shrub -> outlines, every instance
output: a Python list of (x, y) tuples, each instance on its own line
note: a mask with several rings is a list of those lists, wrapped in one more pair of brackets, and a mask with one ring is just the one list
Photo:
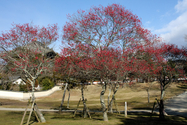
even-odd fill
[(46, 90), (50, 89), (54, 86), (54, 82), (53, 82), (48, 78), (44, 78), (41, 83), (43, 88), (42, 90)]
[(20, 84), (19, 87), (19, 91), (28, 92), (27, 85), (23, 84)]

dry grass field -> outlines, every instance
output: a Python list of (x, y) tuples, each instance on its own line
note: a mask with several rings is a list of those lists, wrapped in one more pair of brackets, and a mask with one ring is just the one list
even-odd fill
[[(137, 83), (130, 86), (124, 88), (120, 87), (117, 92), (116, 95), (116, 100), (119, 110), (124, 110), (124, 102), (126, 101), (128, 104), (128, 110), (135, 109), (151, 109), (155, 100), (155, 98), (160, 98), (160, 93), (159, 84), (155, 82), (151, 84), (145, 83)], [(101, 106), (100, 103), (100, 99), (101, 85), (88, 85), (84, 91), (85, 98), (87, 99), (87, 105), (90, 110), (94, 109), (95, 110), (100, 110)], [(63, 89), (62, 91), (57, 91), (47, 97), (45, 97), (37, 98), (36, 101), (39, 108), (46, 109), (58, 109), (61, 103), (63, 93)], [(180, 94), (184, 92), (187, 88), (184, 83), (172, 83), (167, 89), (165, 95), (165, 99), (167, 99)], [(14, 100), (0, 99), (1, 104), (2, 102), (2, 107), (14, 107), (25, 108), (26, 104), (27, 104), (27, 100)], [(81, 90), (78, 88), (74, 88), (76, 89), (71, 89), (70, 104), (70, 109), (75, 109), (79, 100), (81, 97)], [(148, 103), (147, 94), (146, 88), (150, 85), (151, 85), (150, 90), (150, 103)], [(64, 109), (66, 109), (67, 101), (68, 97), (68, 93), (66, 90), (66, 93), (64, 105)], [(108, 91), (108, 89), (105, 94), (105, 103), (107, 106)], [(81, 108), (82, 107), (82, 103), (81, 102), (80, 107)], [(115, 105), (113, 108), (116, 109)]]
[[(114, 124), (119, 125), (125, 124), (132, 125), (138, 124), (145, 125), (155, 125), (159, 124), (163, 125), (167, 124), (176, 125), (180, 125), (187, 124), (187, 118), (176, 116), (167, 116), (166, 121), (160, 121), (157, 114), (152, 115), (152, 116), (148, 113), (129, 113), (127, 118), (124, 118), (124, 114), (118, 114), (116, 113), (112, 114), (108, 113), (109, 122), (102, 121), (102, 113), (91, 113), (92, 119), (87, 118), (83, 119), (82, 113), (78, 113), (74, 119), (73, 117), (73, 113), (63, 113), (59, 114), (58, 112), (43, 112), (45, 118), (47, 122), (46, 125), (57, 125), (61, 124), (76, 125), (80, 124), (80, 125), (84, 124), (93, 125), (109, 125), (107, 124), (114, 125)], [(146, 83), (139, 83), (123, 88), (120, 87), (116, 95), (116, 100), (119, 110), (124, 110), (124, 102), (127, 101), (128, 103), (128, 110), (141, 109), (151, 109), (156, 98), (160, 98), (159, 84), (155, 82), (155, 83), (151, 84), (150, 92), (150, 103), (147, 102), (147, 93), (146, 89), (150, 84)], [(101, 85), (88, 85), (84, 91), (85, 97), (87, 100), (87, 105), (90, 110), (101, 110), (100, 99)], [(63, 93), (63, 89), (54, 93), (47, 97), (37, 98), (36, 100), (37, 104), (40, 109), (58, 109), (60, 105)], [(20, 124), (22, 116), (23, 116), (23, 112), (1, 111), (0, 114), (0, 123), (3, 123), (3, 125), (16, 124)], [(172, 83), (166, 91), (165, 99), (167, 99), (180, 94), (187, 90), (187, 84), (177, 83)], [(25, 108), (27, 104), (27, 100), (14, 100), (0, 99), (1, 105), (0, 107)], [(79, 88), (71, 89), (70, 105), (70, 109), (75, 109), (79, 100), (81, 97), (81, 91)], [(40, 123), (37, 123), (33, 116), (30, 123), (32, 125), (44, 125)], [(66, 109), (67, 104), (68, 92), (66, 93), (65, 102), (63, 108)], [(105, 102), (107, 106), (108, 89), (105, 94)], [(84, 106), (80, 103), (79, 111)], [(113, 105), (114, 110), (117, 108)]]

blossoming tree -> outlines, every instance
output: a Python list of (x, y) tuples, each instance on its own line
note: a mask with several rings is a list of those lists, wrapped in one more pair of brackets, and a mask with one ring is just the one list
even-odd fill
[[(113, 4), (106, 7), (101, 6), (97, 7), (91, 7), (89, 11), (79, 10), (76, 14), (68, 15), (69, 21), (64, 25), (63, 30), (63, 42), (68, 44), (70, 47), (74, 46), (79, 43), (84, 44), (92, 48), (93, 53), (94, 52), (93, 56), (92, 61), (94, 65), (94, 71), (96, 71), (100, 78), (100, 80), (104, 80), (106, 84), (103, 84), (103, 89), (100, 95), (103, 97), (105, 92), (106, 86), (108, 83), (109, 77), (113, 77), (117, 66), (117, 62), (113, 62), (107, 60), (111, 58), (114, 61), (112, 55), (107, 55), (107, 53), (110, 53), (109, 48), (118, 48), (118, 47), (122, 50), (132, 50), (132, 48), (136, 49), (138, 45), (139, 46), (146, 46), (153, 42), (159, 40), (156, 36), (151, 34), (148, 30), (143, 28), (140, 19), (135, 15), (131, 12), (120, 5), (116, 4)], [(104, 121), (108, 120), (106, 113), (106, 108), (103, 101), (103, 98), (100, 98), (102, 107), (103, 107)], [(128, 57), (125, 53), (121, 56), (125, 56), (129, 58), (121, 58), (120, 62), (124, 62), (133, 56), (128, 55)], [(121, 76), (126, 76), (128, 72), (124, 72), (121, 75), (118, 70), (118, 76), (123, 75)], [(106, 57), (98, 55), (101, 54), (108, 56)], [(121, 55), (123, 52), (121, 50)], [(127, 68), (130, 70), (131, 70), (131, 68)], [(130, 54), (133, 55), (133, 53)], [(100, 59), (97, 58), (100, 57)]]
[[(38, 77), (42, 72), (47, 71), (51, 66), (52, 68), (52, 64), (51, 62), (53, 57), (47, 55), (48, 46), (53, 42), (57, 40), (58, 37), (57, 32), (57, 26), (55, 25), (50, 25), (46, 27), (33, 26), (29, 24), (22, 24), (24, 25), (18, 24), (13, 24), (13, 28), (9, 31), (0, 35), (0, 58), (1, 58), (13, 66), (11, 70), (14, 72), (18, 71), (22, 73), (24, 78), (31, 84), (32, 88), (32, 102), (36, 101), (35, 100), (34, 94), (35, 86), (35, 82)], [(42, 122), (45, 122), (45, 119), (38, 109), (37, 112)]]

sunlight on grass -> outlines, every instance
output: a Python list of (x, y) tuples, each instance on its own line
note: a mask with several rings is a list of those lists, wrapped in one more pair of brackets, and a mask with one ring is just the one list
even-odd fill
[[(86, 124), (93, 125), (97, 124), (102, 125), (109, 124), (116, 124), (120, 125), (125, 124), (132, 125), (137, 123), (141, 123), (146, 125), (151, 124), (155, 125), (158, 124), (165, 124), (166, 122), (158, 122), (158, 116), (154, 114), (151, 118), (149, 114), (129, 114), (127, 119), (124, 118), (124, 114), (108, 114), (109, 122), (102, 121), (103, 118), (102, 113), (91, 113), (92, 119), (87, 118), (83, 119), (82, 113), (78, 113), (75, 118), (72, 118), (73, 114), (71, 113), (64, 113), (60, 114), (56, 113), (43, 112), (47, 122), (46, 125), (57, 125), (62, 124), (79, 125)], [(137, 83), (130, 87), (124, 88), (120, 88), (116, 95), (116, 100), (119, 110), (124, 110), (124, 102), (126, 101), (128, 104), (128, 110), (147, 109), (151, 110), (156, 97), (157, 98), (160, 99), (160, 92), (158, 83), (153, 84), (150, 90), (150, 103), (147, 103), (147, 92), (145, 88), (149, 85), (145, 83)], [(101, 86), (97, 85), (91, 85), (86, 87), (88, 88), (84, 91), (85, 97), (87, 100), (87, 107), (91, 110), (101, 110), (100, 97)], [(37, 104), (40, 109), (59, 109), (63, 93), (63, 90), (57, 91), (49, 96), (36, 99)], [(1, 111), (0, 114), (0, 123), (4, 123), (4, 125), (16, 124), (20, 124), (22, 116), (23, 116), (23, 112), (19, 112)], [(165, 99), (170, 98), (186, 91), (185, 85), (180, 83), (181, 84), (172, 83), (166, 91)], [(27, 100), (22, 100), (18, 101), (14, 100), (0, 99), (2, 106), (0, 107), (22, 108), (26, 108)], [(71, 89), (70, 105), (70, 109), (76, 109), (78, 101), (81, 97), (81, 93), (80, 89)], [(177, 123), (181, 124), (186, 123), (187, 119), (182, 117), (167, 116), (167, 123), (173, 124), (177, 124)], [(67, 91), (64, 104), (62, 109), (67, 109), (67, 103), (68, 93)], [(36, 122), (34, 117), (32, 117), (31, 122), (34, 125), (38, 125), (42, 124)], [(105, 102), (107, 106), (108, 89), (105, 94)], [(81, 102), (78, 110), (82, 110), (83, 106), (82, 102)], [(115, 105), (113, 105), (113, 109), (116, 109)]]
[[(177, 116), (167, 116), (165, 121), (161, 121), (159, 120), (159, 116), (155, 114), (145, 113), (129, 113), (127, 118), (124, 117), (124, 114), (115, 114), (117, 113), (112, 114), (108, 113), (108, 115), (109, 121), (107, 122), (102, 121), (102, 113), (91, 113), (92, 119), (88, 118), (83, 118), (82, 114), (80, 113), (78, 113), (73, 119), (73, 113), (60, 113), (62, 114), (48, 112), (44, 112), (44, 116), (47, 122), (45, 123), (38, 123), (33, 114), (30, 121), (30, 125), (57, 125), (61, 124), (76, 125), (125, 125), (135, 125), (139, 124), (144, 125), (163, 125), (167, 124), (172, 125), (183, 125), (187, 124), (187, 118), (185, 118)], [(24, 112), (15, 112), (5, 111), (1, 111), (0, 114), (0, 123), (3, 123), (3, 125), (15, 125), (20, 124), (23, 113)], [(25, 116), (27, 116), (24, 121), (24, 123), (25, 125), (28, 117), (28, 114)]]

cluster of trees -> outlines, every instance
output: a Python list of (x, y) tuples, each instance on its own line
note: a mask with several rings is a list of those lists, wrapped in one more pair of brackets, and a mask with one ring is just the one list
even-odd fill
[[(153, 34), (148, 30), (142, 27), (140, 19), (122, 6), (117, 4), (113, 4), (106, 7), (101, 6), (97, 7), (93, 7), (87, 11), (79, 11), (71, 16), (67, 16), (69, 20), (63, 28), (63, 39), (62, 43), (68, 45), (66, 48), (62, 48), (60, 55), (55, 58), (48, 57), (46, 54), (46, 49), (52, 42), (57, 40), (58, 36), (57, 31), (57, 26), (55, 25), (41, 28), (27, 24), (21, 25), (16, 25), (7, 33), (2, 33), (0, 37), (0, 50), (1, 54), (0, 58), (3, 59), (5, 64), (11, 66), (10, 69), (13, 72), (18, 72), (31, 84), (33, 93), (32, 100), (34, 100), (34, 88), (36, 79), (44, 72), (52, 70), (53, 61), (55, 61), (55, 73), (59, 74), (66, 77), (66, 82), (69, 83), (71, 78), (76, 79), (83, 83), (87, 81), (100, 80), (103, 85), (100, 95), (100, 100), (102, 108), (104, 121), (108, 121), (107, 110), (111, 108), (120, 81), (124, 81), (127, 77), (146, 78), (159, 80), (161, 89), (160, 110), (160, 118), (164, 117), (164, 108), (163, 99), (165, 90), (171, 81), (176, 78), (176, 74), (180, 73), (184, 70), (177, 70), (174, 61), (180, 59), (186, 59), (187, 54), (185, 48), (180, 49), (176, 46), (162, 43), (160, 38)], [(104, 100), (104, 95), (108, 85), (110, 91), (113, 87), (114, 93), (107, 109)], [(84, 106), (84, 114), (87, 115), (87, 109), (84, 97), (83, 88), (82, 90), (82, 98)], [(35, 47), (28, 46), (31, 42)], [(42, 116), (41, 121), (45, 121), (44, 117)], [(43, 81), (47, 82), (48, 78)], [(39, 44), (43, 47), (38, 46)]]
[[(186, 60), (186, 49), (184, 48), (179, 49), (178, 47), (174, 45), (166, 44), (162, 43), (160, 38), (150, 32), (142, 27), (140, 19), (135, 15), (121, 6), (116, 4), (111, 5), (106, 7), (92, 7), (88, 12), (82, 11), (78, 11), (78, 13), (68, 17), (70, 22), (67, 22), (63, 29), (63, 42), (68, 44), (68, 47), (62, 49), (60, 57), (57, 58), (55, 63), (56, 71), (65, 75), (68, 77), (79, 79), (82, 82), (87, 81), (91, 81), (96, 79), (101, 81), (101, 83), (104, 83), (102, 89), (100, 96), (100, 100), (103, 112), (104, 121), (108, 121), (107, 114), (107, 108), (104, 101), (104, 94), (108, 85), (111, 88), (112, 81), (116, 81), (116, 84), (128, 77), (156, 79), (160, 82), (161, 95), (160, 102), (160, 117), (163, 118), (164, 116), (164, 108), (163, 99), (165, 90), (171, 81), (179, 74), (184, 76), (184, 72), (181, 74), (181, 69), (176, 69), (176, 64), (173, 62), (181, 59)], [(115, 93), (117, 92), (117, 87), (114, 92), (112, 100), (110, 102), (109, 107), (111, 107), (112, 101), (115, 97)], [(83, 96), (83, 90), (82, 93)], [(85, 107), (86, 110), (86, 104)]]
[[(103, 88), (100, 95), (101, 103), (103, 110), (104, 116), (104, 120), (107, 120), (106, 112), (106, 108), (103, 97), (108, 85), (109, 89), (111, 84), (115, 84), (113, 86), (124, 80), (128, 77), (141, 78), (157, 79), (160, 83), (161, 94), (160, 103), (164, 103), (162, 102), (165, 90), (170, 83), (177, 78), (178, 75), (183, 75), (179, 77), (184, 77), (185, 73), (181, 73), (182, 69), (176, 68), (176, 64), (174, 61), (177, 59), (186, 58), (186, 49), (180, 49), (173, 45), (161, 44), (150, 44), (147, 46), (138, 46), (124, 50), (117, 48), (112, 48), (102, 47), (94, 49), (88, 45), (78, 43), (72, 47), (63, 49), (60, 57), (55, 60), (56, 71), (69, 77), (74, 78), (79, 80), (83, 83), (87, 81), (91, 81), (96, 79), (102, 81), (100, 82), (105, 84), (103, 84)], [(118, 89), (116, 89), (113, 96), (114, 96)], [(114, 98), (110, 101), (112, 102)]]

